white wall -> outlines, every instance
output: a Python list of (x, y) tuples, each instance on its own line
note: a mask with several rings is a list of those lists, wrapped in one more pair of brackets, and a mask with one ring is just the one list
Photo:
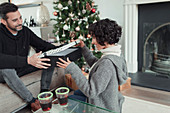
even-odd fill
[[(102, 19), (107, 18), (117, 21), (117, 23), (121, 26), (122, 26), (124, 32), (124, 8), (123, 6), (124, 0), (94, 0), (96, 5), (98, 5), (98, 9), (100, 12), (100, 18)], [(122, 44), (122, 52), (124, 56), (124, 49), (125, 51), (124, 46), (125, 48), (124, 43), (124, 34), (123, 32), (122, 37), (120, 41), (121, 46)]]
[(119, 25), (120, 24), (122, 27), (123, 23), (123, 4), (124, 0), (93, 0), (96, 2), (94, 3), (98, 5), (98, 10), (100, 11), (100, 15), (101, 19), (105, 18), (109, 18), (117, 21)]

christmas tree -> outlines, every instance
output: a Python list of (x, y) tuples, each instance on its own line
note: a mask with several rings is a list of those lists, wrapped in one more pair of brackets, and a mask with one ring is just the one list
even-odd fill
[[(93, 0), (56, 0), (58, 1), (54, 1), (54, 10), (53, 15), (57, 17), (56, 18), (51, 20), (55, 20), (56, 22), (56, 24), (54, 24), (54, 29), (53, 31), (55, 35), (60, 42), (63, 43), (69, 43), (72, 39), (76, 40), (77, 39), (81, 39), (85, 42), (86, 46), (93, 50), (95, 49), (93, 45), (91, 45), (91, 37), (88, 33), (88, 26), (93, 23), (99, 20), (99, 11), (97, 11), (97, 5), (95, 5)], [(84, 65), (84, 60), (81, 58), (78, 62), (79, 67), (83, 67), (81, 66)], [(98, 52), (94, 51), (95, 54), (98, 54), (96, 53)]]

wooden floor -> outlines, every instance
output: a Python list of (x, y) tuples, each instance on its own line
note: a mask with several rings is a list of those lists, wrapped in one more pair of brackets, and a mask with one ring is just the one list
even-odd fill
[(123, 95), (135, 98), (144, 100), (156, 103), (170, 106), (170, 92), (165, 91), (157, 90), (154, 89), (141, 87), (132, 85), (130, 89), (124, 90), (120, 92), (123, 94)]

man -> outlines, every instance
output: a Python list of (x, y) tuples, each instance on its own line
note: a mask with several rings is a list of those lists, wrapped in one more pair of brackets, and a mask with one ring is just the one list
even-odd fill
[(42, 52), (36, 53), (30, 57), (28, 57), (29, 50), (30, 46), (39, 50), (43, 52), (52, 49), (56, 48), (57, 47), (43, 40), (35, 35), (31, 30), (24, 26), (22, 26), (22, 17), (19, 11), (17, 6), (11, 3), (3, 3), (1, 4), (0, 5), (0, 14), (1, 18), (0, 31), (0, 82), (6, 82), (8, 86), (20, 96), (24, 101), (28, 102), (34, 111), (40, 108), (40, 105), (38, 100), (32, 96), (31, 92), (29, 91), (20, 79), (19, 76), (23, 75), (23, 71), (29, 71), (27, 70), (31, 68), (25, 68), (27, 67), (44, 69), (42, 73), (41, 82), (41, 91), (39, 92), (48, 91), (50, 86), (52, 74), (54, 70), (54, 66), (53, 68), (50, 63), (47, 63), (51, 60), (47, 58), (38, 58), (38, 57), (41, 53)]

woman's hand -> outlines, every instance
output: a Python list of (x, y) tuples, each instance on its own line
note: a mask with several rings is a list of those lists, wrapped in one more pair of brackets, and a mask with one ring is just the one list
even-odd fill
[[(67, 61), (64, 60), (60, 58), (59, 59), (61, 62), (56, 62), (58, 67), (58, 66), (64, 69), (66, 69), (66, 68), (72, 62), (69, 60), (69, 58), (67, 58)], [(62, 62), (62, 63), (61, 63)]]
[(84, 42), (81, 40), (80, 41), (79, 45), (81, 48), (85, 46)]
[[(81, 48), (85, 46), (84, 42), (80, 39), (78, 40), (80, 40), (80, 44), (79, 42), (76, 46), (80, 46)], [(71, 42), (76, 41), (72, 39)]]

